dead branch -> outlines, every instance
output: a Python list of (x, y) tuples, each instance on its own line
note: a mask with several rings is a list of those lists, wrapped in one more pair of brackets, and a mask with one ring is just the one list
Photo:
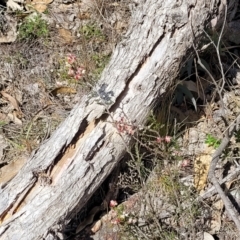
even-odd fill
[(213, 155), (209, 171), (208, 179), (214, 186), (216, 190), (220, 196), (224, 204), (229, 217), (233, 220), (239, 232), (240, 232), (240, 221), (238, 217), (239, 215), (231, 202), (222, 189), (220, 184), (216, 176), (215, 175), (215, 170), (218, 162), (223, 152), (227, 147), (231, 138), (236, 130), (238, 130), (239, 125), (240, 121), (240, 115), (239, 115), (230, 126), (227, 130), (225, 136), (222, 141), (220, 145)]

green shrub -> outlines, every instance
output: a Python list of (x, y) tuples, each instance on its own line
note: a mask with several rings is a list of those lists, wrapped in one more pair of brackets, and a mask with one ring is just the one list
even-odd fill
[(26, 39), (31, 40), (29, 39), (45, 38), (49, 35), (49, 31), (47, 22), (46, 21), (42, 19), (40, 15), (37, 15), (31, 18), (27, 18), (22, 24), (19, 29), (19, 37), (22, 41), (22, 39)]
[(215, 148), (215, 149), (218, 148), (221, 143), (221, 141), (217, 139), (213, 136), (211, 134), (207, 134), (206, 140), (205, 143), (210, 147), (211, 146)]
[(84, 36), (86, 40), (90, 40), (93, 39), (100, 41), (104, 41), (105, 39), (105, 37), (100, 28), (99, 29), (96, 25), (92, 24), (89, 24), (85, 25), (80, 29), (80, 33)]

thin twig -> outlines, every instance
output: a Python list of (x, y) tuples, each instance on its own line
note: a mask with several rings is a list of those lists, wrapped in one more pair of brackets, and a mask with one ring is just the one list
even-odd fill
[[(203, 30), (203, 31), (207, 37), (208, 37), (211, 42), (210, 43), (215, 47), (218, 59), (219, 64), (220, 66), (222, 78), (222, 85), (220, 91), (221, 93), (224, 87), (225, 81), (226, 83), (225, 79), (225, 76), (223, 68), (219, 50), (221, 46), (220, 45), (223, 34), (224, 29), (226, 24), (227, 12), (227, 5), (225, 5), (225, 9), (224, 20), (221, 30), (218, 40), (217, 45), (216, 45), (207, 32)], [(212, 78), (211, 75), (210, 77)]]
[(222, 91), (225, 83), (225, 76), (223, 68), (221, 59), (219, 50), (221, 46), (220, 45), (224, 29), (226, 24), (227, 14), (227, 10), (228, 8), (226, 3), (225, 8), (224, 20), (223, 25), (221, 29), (220, 36), (219, 36), (217, 45), (216, 50), (219, 63), (221, 70), (222, 79), (223, 81), (222, 86), (220, 91)]
[[(211, 197), (215, 194), (217, 193), (217, 192), (214, 186), (213, 186), (209, 188), (195, 200), (197, 201), (204, 200)], [(240, 167), (236, 168), (234, 172), (230, 174), (221, 180), (219, 181), (220, 185), (224, 184), (225, 183), (233, 180), (238, 177), (239, 174), (240, 176)]]
[(232, 203), (226, 195), (222, 189), (215, 174), (215, 170), (218, 162), (221, 155), (228, 145), (229, 142), (234, 133), (237, 129), (240, 121), (240, 115), (238, 115), (238, 116), (235, 120), (231, 128), (229, 128), (227, 132), (220, 145), (213, 155), (209, 171), (208, 178), (212, 183), (216, 189), (216, 190), (220, 196), (224, 204), (226, 210), (229, 216), (234, 222), (239, 232), (240, 232), (240, 222), (239, 217), (238, 219), (239, 214), (234, 207)]
[[(193, 47), (196, 53), (198, 61), (198, 63), (207, 73), (215, 85), (220, 98), (220, 103), (222, 108), (223, 114), (224, 116), (225, 114), (224, 102), (222, 96), (221, 92), (222, 93), (225, 82), (225, 76), (222, 64), (219, 50), (222, 37), (224, 29), (226, 24), (227, 12), (227, 5), (225, 0), (225, 8), (224, 21), (221, 30), (218, 40), (217, 45), (214, 42), (208, 34), (203, 30), (204, 32), (211, 42), (210, 43), (214, 46), (216, 50), (219, 63), (221, 71), (222, 79), (222, 85), (220, 90), (219, 87), (216, 81), (208, 69), (205, 67), (200, 58), (196, 48), (194, 44), (193, 43)], [(192, 31), (193, 35), (195, 38), (193, 30), (193, 28)], [(191, 26), (192, 28), (192, 25)]]
[(216, 81), (208, 69), (205, 67), (200, 58), (197, 50), (194, 44), (193, 43), (193, 47), (196, 53), (198, 61), (197, 62), (206, 72), (209, 76), (213, 82), (216, 87), (218, 94), (220, 98), (220, 101), (223, 112), (225, 112), (224, 107), (224, 102), (222, 97), (221, 90), (220, 90), (218, 85)]

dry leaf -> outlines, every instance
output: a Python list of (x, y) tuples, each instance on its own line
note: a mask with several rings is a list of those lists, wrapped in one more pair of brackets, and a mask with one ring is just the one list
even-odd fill
[(203, 95), (202, 94), (199, 90), (196, 83), (192, 81), (183, 81), (182, 84), (187, 87), (188, 90), (194, 92), (196, 92), (199, 96), (202, 100), (203, 99)]
[(206, 148), (205, 152), (200, 155), (196, 157), (194, 164), (194, 174), (195, 172), (194, 182), (195, 188), (199, 191), (203, 190), (206, 184), (207, 180), (208, 173), (210, 165), (212, 159), (212, 155), (215, 150), (213, 147), (208, 147), (206, 144)]
[(29, 2), (31, 3), (27, 3), (31, 6), (37, 11), (40, 13), (42, 13), (46, 10), (48, 6), (47, 5), (51, 3), (54, 0), (33, 0), (31, 1)]
[(18, 112), (21, 112), (21, 110), (17, 101), (17, 100), (7, 93), (3, 91), (1, 91), (2, 96), (8, 100)]
[(210, 234), (206, 232), (204, 232), (204, 236), (203, 240), (214, 240), (213, 236)]
[(7, 3), (7, 7), (8, 11), (10, 9), (14, 11), (18, 11), (16, 10), (20, 11), (23, 10), (23, 6), (19, 5), (25, 1), (21, 0), (8, 0)]
[(65, 43), (72, 43), (74, 39), (70, 31), (63, 28), (59, 29), (58, 30), (59, 34), (63, 39)]
[(15, 112), (11, 113), (8, 113), (7, 115), (11, 121), (18, 125), (22, 126), (22, 121), (17, 117), (17, 113)]
[(77, 16), (80, 20), (83, 20), (90, 19), (90, 13), (86, 12), (79, 12)]
[(59, 87), (51, 91), (51, 93), (53, 96), (57, 96), (57, 94), (74, 94), (76, 93), (76, 89), (74, 89), (70, 87)]
[(102, 224), (101, 220), (98, 220), (91, 229), (92, 233), (95, 233), (100, 230)]
[(202, 93), (201, 89), (198, 88), (196, 83), (192, 81), (183, 81), (183, 85), (187, 87), (188, 89), (189, 90), (193, 92), (196, 92), (197, 93), (199, 98), (203, 100), (204, 98), (203, 91)]
[(7, 165), (6, 165), (1, 168), (0, 181), (0, 185), (4, 184), (11, 180), (19, 171), (26, 162), (27, 161), (27, 157), (23, 156), (22, 157), (18, 157), (17, 159), (12, 161)]

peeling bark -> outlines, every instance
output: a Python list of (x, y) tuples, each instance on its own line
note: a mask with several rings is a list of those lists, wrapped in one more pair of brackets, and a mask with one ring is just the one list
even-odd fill
[(212, 7), (215, 1), (196, 0), (166, 1), (146, 0), (140, 2), (132, 18), (131, 25), (126, 35), (116, 48), (110, 62), (104, 71), (98, 84), (88, 96), (84, 96), (71, 112), (67, 119), (63, 122), (50, 138), (35, 151), (27, 162), (14, 178), (2, 187), (0, 191), (0, 214), (1, 220), (0, 233), (1, 239), (42, 239), (54, 229), (62, 227), (73, 214), (81, 209), (123, 156), (131, 140), (131, 135), (124, 133), (120, 135), (116, 127), (116, 123), (123, 116), (127, 123), (137, 127), (144, 124), (146, 118), (159, 96), (163, 94), (176, 78), (181, 63), (187, 52), (191, 50), (194, 39), (199, 39), (206, 21), (210, 19)]

